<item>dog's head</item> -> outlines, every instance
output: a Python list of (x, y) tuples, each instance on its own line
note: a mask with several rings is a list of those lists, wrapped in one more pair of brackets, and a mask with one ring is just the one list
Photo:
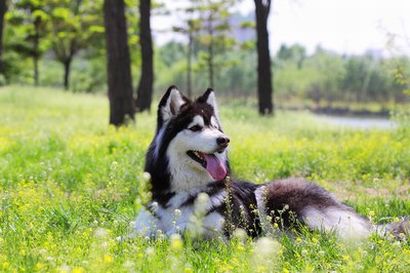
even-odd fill
[(219, 181), (224, 179), (228, 173), (228, 168), (226, 150), (230, 139), (224, 134), (221, 127), (215, 95), (212, 89), (208, 89), (202, 96), (193, 101), (183, 96), (175, 86), (171, 86), (162, 98), (158, 106), (157, 131), (149, 152), (151, 155), (149, 159), (159, 163), (166, 159), (165, 164), (170, 176), (170, 183), (173, 190), (183, 189), (187, 189), (214, 181)]

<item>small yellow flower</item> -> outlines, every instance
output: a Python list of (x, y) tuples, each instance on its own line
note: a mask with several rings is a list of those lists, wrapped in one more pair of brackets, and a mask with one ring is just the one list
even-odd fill
[(188, 267), (185, 267), (184, 269), (184, 273), (192, 273), (193, 272), (192, 268)]
[(240, 251), (244, 251), (245, 249), (243, 245), (242, 244), (238, 244), (237, 246), (237, 250)]
[(44, 268), (45, 266), (46, 265), (40, 262), (38, 262), (35, 267), (37, 270), (40, 270)]
[(107, 254), (103, 256), (103, 262), (107, 264), (109, 264), (113, 262), (113, 257), (111, 255), (107, 255)]
[(170, 245), (171, 249), (176, 250), (181, 250), (183, 247), (183, 243), (180, 235), (178, 234), (173, 234), (172, 236), (171, 234), (170, 242), (171, 240)]
[(83, 273), (86, 271), (81, 267), (75, 267), (74, 269), (73, 267), (72, 273)]
[(265, 265), (258, 265), (256, 268), (256, 272), (267, 272), (267, 269)]
[(6, 261), (2, 263), (2, 268), (5, 269), (9, 268), (9, 264), (10, 266), (9, 262)]

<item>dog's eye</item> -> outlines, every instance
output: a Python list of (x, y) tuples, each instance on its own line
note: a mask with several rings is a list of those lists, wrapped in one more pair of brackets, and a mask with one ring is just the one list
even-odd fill
[(199, 125), (195, 125), (191, 127), (188, 129), (194, 132), (197, 132), (202, 130), (202, 127)]

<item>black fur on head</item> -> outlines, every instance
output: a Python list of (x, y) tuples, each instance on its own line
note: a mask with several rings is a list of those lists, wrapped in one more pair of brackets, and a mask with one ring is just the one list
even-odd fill
[(150, 145), (146, 155), (145, 171), (151, 174), (151, 179), (153, 199), (165, 203), (174, 195), (170, 189), (170, 175), (168, 169), (168, 159), (166, 154), (167, 148), (172, 139), (181, 131), (185, 129), (191, 123), (194, 116), (199, 115), (203, 117), (206, 126), (210, 126), (211, 117), (215, 116), (217, 120), (219, 129), (222, 132), (219, 120), (214, 92), (212, 89), (208, 88), (203, 95), (192, 101), (180, 93), (176, 86), (170, 86), (159, 102), (157, 114), (157, 124), (156, 133)]

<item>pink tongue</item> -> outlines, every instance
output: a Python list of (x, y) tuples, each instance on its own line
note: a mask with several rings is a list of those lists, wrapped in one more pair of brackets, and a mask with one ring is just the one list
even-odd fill
[(204, 154), (205, 159), (207, 163), (207, 164), (206, 168), (208, 172), (214, 179), (218, 181), (224, 179), (227, 173), (226, 167), (223, 162), (222, 162), (214, 155)]

